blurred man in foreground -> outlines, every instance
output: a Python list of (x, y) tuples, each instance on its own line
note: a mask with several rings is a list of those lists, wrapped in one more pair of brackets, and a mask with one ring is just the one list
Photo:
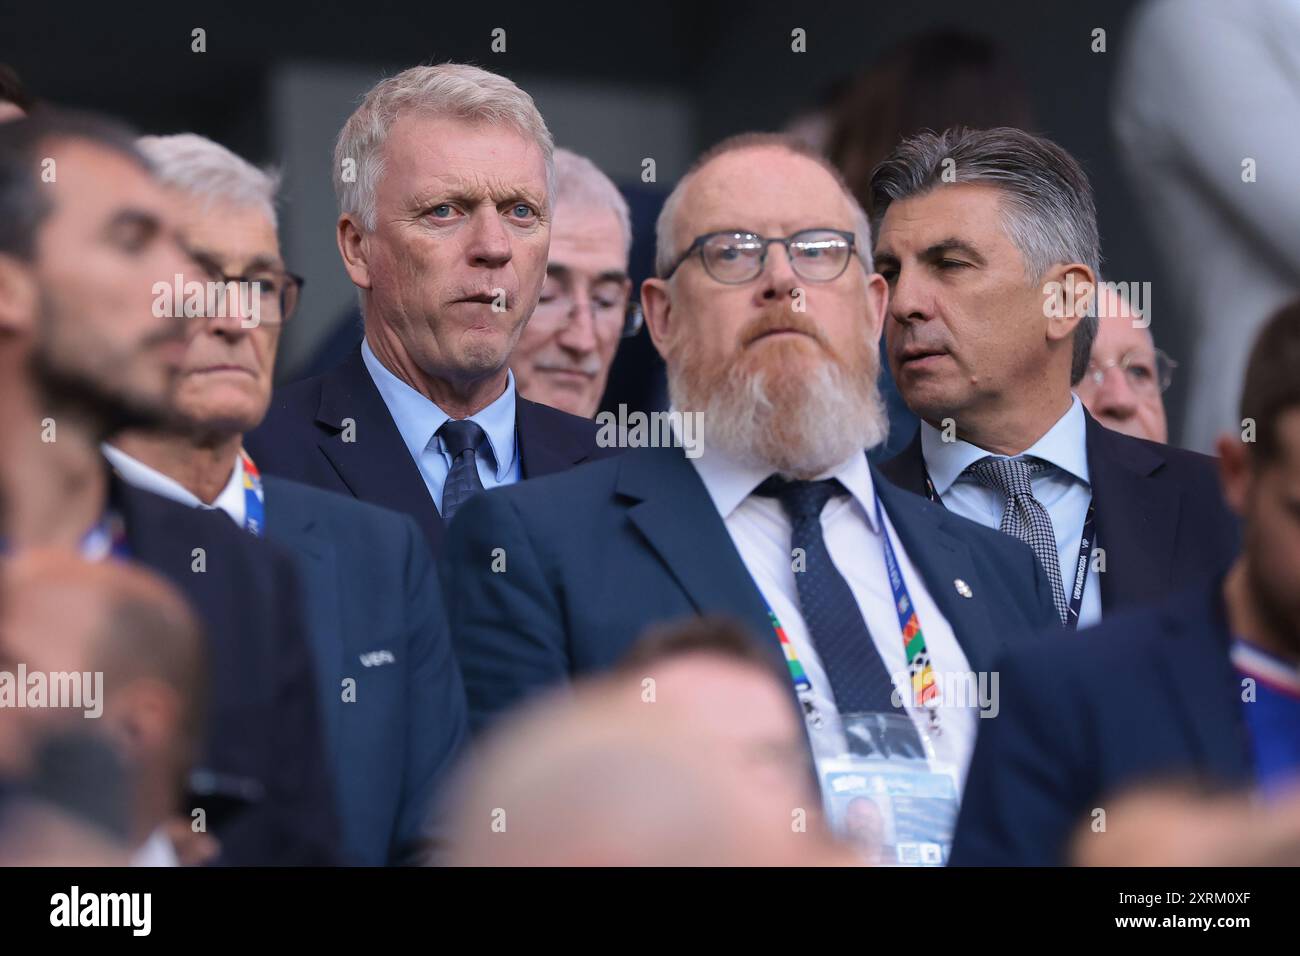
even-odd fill
[[(46, 680), (50, 695), (44, 707), (19, 710), (25, 724), (18, 749), (22, 775), (33, 775), (40, 743), (60, 735), (90, 734), (121, 756), (127, 783), (127, 841), (135, 865), (175, 866), (182, 862), (172, 836), (179, 836), (186, 851), (198, 849), (214, 855), (216, 847), (204, 828), (196, 830), (181, 810), (187, 779), (202, 747), (206, 689), (206, 661), (200, 626), (177, 591), (145, 570), (123, 562), (86, 562), (73, 552), (37, 550), (7, 560), (0, 589), (0, 659), (11, 674), (19, 667)], [(71, 686), (68, 680), (84, 685), (75, 706), (54, 692)]]
[(630, 310), (631, 281), (627, 272), (632, 236), (629, 208), (615, 184), (589, 160), (563, 148), (555, 150), (556, 200), (546, 277), (537, 306), (520, 336), (510, 362), (521, 394), (531, 400), (587, 418), (596, 415), (620, 339), (639, 330), (639, 313)]
[(984, 722), (975, 751), (953, 853), (953, 863), (980, 865), (1037, 865), (1063, 862), (1074, 826), (1133, 787), (1184, 779), (1205, 787), (1252, 787), (1265, 799), (1292, 789), (1300, 777), (1300, 303), (1282, 310), (1266, 324), (1251, 354), (1241, 404), (1242, 432), (1219, 439), (1220, 466), (1227, 499), (1245, 523), (1243, 550), (1225, 574), (1186, 583), (1187, 590), (1161, 604), (1115, 617), (1084, 640), (1034, 648), (1000, 662), (1003, 709), (997, 719)]
[(454, 757), (465, 733), (464, 695), (448, 636), (433, 559), (414, 519), (354, 499), (272, 476), (261, 477), (252, 458), (242, 448), (243, 433), (259, 424), (270, 400), (272, 372), (281, 330), (292, 314), (299, 280), (287, 272), (278, 246), (274, 179), (216, 143), (193, 134), (145, 138), (140, 145), (177, 203), (185, 245), (214, 281), (231, 282), (222, 316), (209, 316), (189, 344), (172, 404), (173, 420), (161, 429), (132, 429), (115, 436), (104, 452), (124, 481), (191, 507), (219, 509), (248, 531), (278, 543), (294, 556), (304, 586), (305, 608), (318, 678), (318, 693), (348, 861), (370, 865), (414, 861), (422, 851), (424, 824), (435, 783)]
[(301, 626), (297, 576), (289, 557), (237, 529), (224, 517), (195, 511), (113, 479), (99, 443), (124, 427), (156, 427), (165, 421), (196, 314), (166, 293), (197, 265), (182, 251), (175, 207), (150, 173), (132, 132), (103, 119), (47, 111), (0, 126), (0, 361), (0, 368), (22, 367), (21, 387), (13, 388), (0, 461), (0, 489), (4, 497), (4, 546), (13, 553), (36, 545), (72, 548), (89, 560), (135, 560), (162, 574), (182, 591), (205, 625), (211, 669), (211, 717), (201, 765), (191, 777), (191, 809), (202, 809), (228, 864), (331, 862), (336, 841), (333, 803), (321, 745), (311, 659)]
[(706, 618), (649, 638), (615, 674), (580, 686), (572, 696), (549, 698), (501, 724), (468, 767), (456, 804), (457, 865), (700, 866), (852, 864), (853, 856), (833, 843), (823, 825), (796, 716), (785, 701), (781, 675), (738, 628)]

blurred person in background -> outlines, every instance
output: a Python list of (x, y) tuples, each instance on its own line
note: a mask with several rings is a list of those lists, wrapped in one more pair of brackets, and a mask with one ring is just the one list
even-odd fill
[(1118, 615), (1078, 642), (1053, 642), (1000, 661), (1002, 712), (980, 728), (954, 846), (955, 865), (1049, 865), (1065, 862), (1073, 830), (1093, 811), (1130, 790), (1172, 779), (1209, 789), (1251, 789), (1258, 800), (1287, 800), (1300, 780), (1300, 302), (1282, 309), (1266, 323), (1251, 353), (1240, 408), (1244, 431), (1220, 436), (1219, 465), (1227, 499), (1245, 524), (1241, 554), (1223, 554), (1223, 571), (1204, 579), (1183, 579), (1184, 590), (1151, 607)]
[(544, 284), (555, 194), (552, 137), (530, 96), (504, 77), (471, 66), (451, 63), (411, 68), (374, 86), (342, 128), (335, 147), (334, 180), (340, 209), (336, 238), (345, 269), (361, 295), (365, 341), (333, 371), (277, 390), (265, 422), (247, 438), (247, 448), (263, 470), (407, 513), (418, 521), (436, 558), (447, 522), (463, 504), (482, 491), (569, 468), (601, 454), (592, 422), (519, 397), (509, 361)]
[(781, 675), (738, 626), (705, 618), (651, 635), (612, 675), (577, 686), (572, 693), (540, 700), (494, 730), (467, 767), (455, 804), (456, 865), (617, 866), (757, 866), (853, 864), (853, 856), (833, 842), (824, 827), (806, 759), (798, 716), (786, 698)]
[(175, 204), (153, 177), (131, 131), (104, 118), (45, 110), (0, 126), (0, 368), (22, 368), (17, 383), (11, 383), (0, 469), (4, 546), (11, 554), (36, 546), (71, 548), (89, 560), (135, 560), (158, 572), (182, 591), (205, 625), (211, 671), (211, 718), (202, 760), (191, 778), (191, 807), (206, 810), (209, 829), (220, 839), (224, 864), (332, 862), (336, 839), (333, 803), (321, 741), (312, 662), (301, 624), (298, 582), (292, 560), (272, 545), (247, 535), (223, 516), (200, 513), (115, 479), (100, 451), (101, 442), (125, 427), (157, 427), (165, 422), (190, 337), (199, 327), (179, 302), (159, 300), (159, 292), (201, 272), (182, 247)]
[[(1241, 428), (1233, 417), (1252, 341), (1267, 316), (1300, 293), (1300, 243), (1296, 242), (1300, 203), (1293, 167), (1300, 150), (1300, 125), (1289, 120), (1300, 113), (1300, 6), (1292, 0), (1258, 0), (1230, 5), (1213, 0), (1150, 0), (1135, 10), (1120, 49), (1111, 105), (1112, 129), (1122, 163), (1169, 275), (1168, 309), (1183, 326), (1176, 342), (1189, 359), (1187, 405), (1178, 444), (1208, 454), (1223, 430)], [(1172, 340), (1170, 324), (1161, 333)]]
[(435, 785), (460, 748), (466, 724), (463, 688), (451, 650), (434, 563), (415, 520), (346, 496), (258, 472), (258, 466), (242, 447), (243, 434), (260, 423), (270, 402), (272, 374), (281, 331), (292, 315), (300, 280), (286, 270), (279, 244), (275, 206), (277, 181), (217, 143), (194, 134), (142, 138), (140, 147), (177, 204), (182, 240), (213, 281), (241, 284), (227, 295), (223, 316), (209, 316), (190, 342), (171, 404), (173, 417), (163, 429), (129, 429), (116, 435), (103, 451), (124, 481), (190, 507), (221, 510), (246, 531), (282, 545), (295, 559), (304, 588), (304, 608), (316, 666), (318, 698), (335, 785), (346, 861), (369, 865), (415, 861), (424, 851), (429, 834), (421, 832)]
[(1127, 435), (1164, 444), (1169, 439), (1163, 395), (1170, 386), (1177, 363), (1156, 347), (1148, 323), (1136, 313), (1115, 286), (1100, 281), (1097, 293), (1098, 331), (1092, 345), (1087, 371), (1074, 389), (1088, 411), (1100, 424)]
[(521, 396), (588, 419), (596, 415), (620, 339), (640, 330), (640, 316), (631, 303), (631, 280), (627, 272), (633, 234), (628, 206), (615, 184), (588, 159), (565, 149), (555, 149), (556, 196), (545, 282), (537, 305), (512, 354), (511, 366)]
[(49, 706), (19, 710), (24, 723), (16, 756), (19, 776), (35, 773), (40, 742), (62, 734), (93, 734), (120, 756), (126, 781), (127, 840), (134, 866), (176, 866), (182, 861), (172, 838), (179, 838), (187, 856), (197, 850), (202, 860), (215, 855), (217, 847), (204, 828), (195, 831), (181, 807), (187, 779), (202, 747), (206, 688), (206, 661), (201, 628), (179, 592), (151, 573), (124, 562), (87, 562), (72, 551), (44, 551), (37, 549), (9, 558), (0, 575), (0, 659), (11, 674), (20, 663), (28, 674), (49, 675), (49, 687), (55, 687), (55, 674), (95, 675), (84, 687), (96, 699), (82, 698), (81, 708)]

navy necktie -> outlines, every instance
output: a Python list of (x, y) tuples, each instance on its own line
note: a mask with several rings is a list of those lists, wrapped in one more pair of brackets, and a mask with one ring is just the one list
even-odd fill
[(442, 515), (445, 522), (450, 522), (456, 512), (463, 503), (475, 494), (484, 490), (477, 468), (476, 453), (486, 440), (486, 434), (478, 424), (469, 419), (459, 420), (448, 419), (437, 431), (452, 458), (452, 464), (443, 488), (442, 503)]
[(841, 714), (869, 712), (906, 715), (906, 711), (894, 706), (894, 687), (885, 664), (873, 640), (852, 590), (832, 561), (823, 536), (820, 515), (829, 498), (848, 493), (838, 480), (790, 481), (773, 476), (762, 483), (754, 493), (778, 499), (792, 523), (791, 548), (801, 549), (805, 558), (804, 570), (795, 572), (800, 611), (829, 679), (837, 708)]

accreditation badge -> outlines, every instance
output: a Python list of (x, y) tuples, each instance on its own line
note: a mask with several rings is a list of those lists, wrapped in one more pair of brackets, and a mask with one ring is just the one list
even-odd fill
[(818, 766), (827, 818), (833, 830), (854, 847), (868, 864), (888, 866), (941, 866), (947, 863), (953, 838), (959, 800), (955, 770), (935, 760), (932, 741), (904, 714), (841, 714), (847, 748), (835, 757), (819, 761)]

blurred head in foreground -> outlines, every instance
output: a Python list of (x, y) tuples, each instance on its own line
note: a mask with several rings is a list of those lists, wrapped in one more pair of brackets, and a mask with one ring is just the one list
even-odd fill
[(546, 698), (500, 724), (468, 767), (453, 801), (457, 846), (452, 862), (461, 865), (638, 866), (679, 865), (816, 865), (852, 863), (852, 857), (832, 842), (823, 826), (797, 717), (771, 663), (730, 625), (705, 619), (652, 634), (618, 671), (561, 695)]
[[(139, 846), (178, 812), (185, 781), (201, 737), (204, 661), (201, 631), (184, 600), (165, 582), (140, 568), (120, 562), (86, 562), (73, 552), (33, 549), (7, 561), (0, 582), (0, 671), (27, 674), (28, 708), (20, 710), (21, 720), (6, 720), (0, 749), (5, 775), (36, 782), (51, 768), (43, 760), (81, 756), (92, 763), (104, 747), (117, 755), (126, 774), (123, 826), (128, 845)], [(47, 686), (43, 706), (30, 707), (33, 675)], [(110, 794), (82, 792), (79, 798), (92, 803)], [(78, 746), (50, 748), (50, 741), (76, 742)], [(65, 767), (59, 775), (84, 771)]]

